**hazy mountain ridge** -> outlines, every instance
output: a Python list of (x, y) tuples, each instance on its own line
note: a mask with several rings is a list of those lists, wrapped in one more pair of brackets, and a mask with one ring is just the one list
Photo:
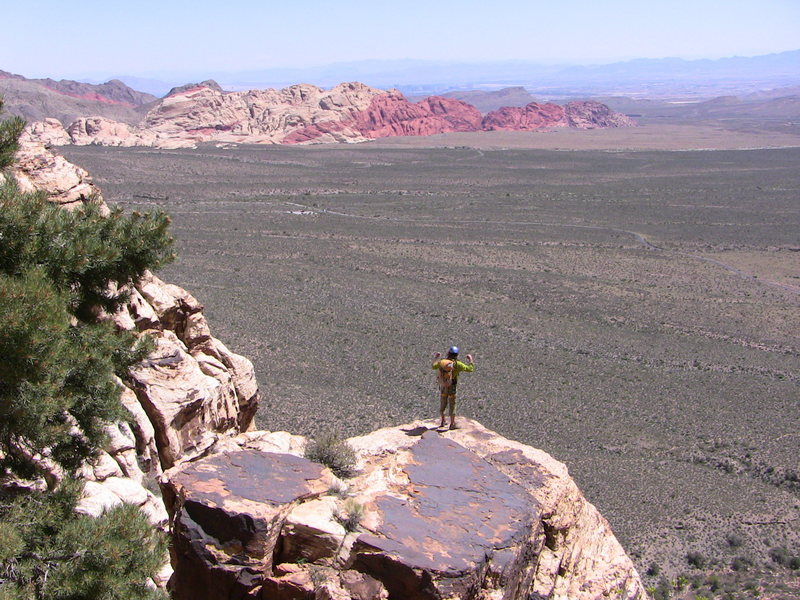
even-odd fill
[(70, 80), (34, 79), (0, 70), (0, 95), (4, 97), (5, 108), (11, 115), (18, 115), (30, 121), (53, 118), (67, 124), (80, 117), (96, 115), (131, 124), (139, 122), (148, 105), (158, 99), (154, 96), (134, 90), (119, 80), (112, 80), (98, 85)]
[(764, 89), (800, 84), (800, 49), (760, 56), (689, 60), (677, 58), (640, 59), (595, 65), (542, 64), (534, 61), (514, 60), (498, 61), (374, 60), (347, 62), (304, 68), (278, 68), (161, 75), (162, 82), (134, 77), (116, 76), (130, 86), (147, 85), (150, 92), (164, 93), (184, 81), (214, 78), (226, 89), (237, 90), (271, 87), (283, 87), (299, 82), (311, 83), (323, 87), (331, 87), (342, 81), (357, 80), (381, 89), (396, 88), (409, 95), (441, 95), (451, 91), (472, 89), (489, 90), (522, 85), (538, 96), (546, 94), (571, 96), (614, 95), (624, 91), (630, 93), (645, 90), (652, 96), (662, 97), (689, 94), (708, 97), (729, 94), (738, 95)]

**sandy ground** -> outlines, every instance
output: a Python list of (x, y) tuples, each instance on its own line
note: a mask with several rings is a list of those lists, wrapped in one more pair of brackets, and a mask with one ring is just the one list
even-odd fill
[(388, 138), (369, 143), (377, 147), (445, 147), (464, 146), (485, 149), (603, 150), (611, 151), (632, 150), (711, 150), (794, 147), (800, 146), (800, 135), (789, 133), (778, 133), (759, 131), (734, 131), (721, 126), (707, 125), (683, 125), (649, 124), (631, 128), (586, 130), (560, 129), (544, 132), (493, 132), (451, 133), (425, 137)]

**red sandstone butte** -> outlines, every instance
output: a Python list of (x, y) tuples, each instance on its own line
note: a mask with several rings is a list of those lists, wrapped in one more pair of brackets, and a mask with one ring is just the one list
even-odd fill
[(523, 107), (504, 107), (489, 113), (483, 118), (482, 129), (488, 131), (498, 130), (515, 131), (532, 131), (547, 128), (568, 126), (564, 107), (550, 103), (541, 103), (533, 102)]
[(339, 122), (327, 121), (313, 124), (294, 131), (283, 139), (282, 143), (293, 144), (311, 141), (325, 134), (343, 130), (347, 128), (357, 131), (365, 137), (373, 139), (398, 136), (425, 136), (448, 132), (477, 131), (481, 129), (481, 114), (476, 108), (462, 101), (436, 96), (429, 97), (417, 103), (411, 103), (398, 92), (393, 91), (374, 97), (367, 109), (353, 113), (352, 119)]

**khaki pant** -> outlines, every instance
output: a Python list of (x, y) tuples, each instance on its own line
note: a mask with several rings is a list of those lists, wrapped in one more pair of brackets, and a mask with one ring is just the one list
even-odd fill
[(455, 414), (457, 381), (453, 381), (450, 386), (440, 388), (440, 414), (444, 414), (446, 408), (449, 409), (449, 414), (452, 418)]

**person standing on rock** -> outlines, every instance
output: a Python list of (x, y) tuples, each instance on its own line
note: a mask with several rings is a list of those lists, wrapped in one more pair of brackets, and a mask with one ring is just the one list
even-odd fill
[(456, 395), (459, 372), (473, 372), (475, 368), (473, 357), (470, 353), (466, 355), (468, 363), (458, 361), (459, 350), (458, 346), (450, 346), (446, 358), (442, 359), (440, 352), (434, 352), (432, 368), (438, 372), (438, 380), (440, 391), (440, 428), (445, 428), (445, 408), (449, 409), (450, 422), (449, 429), (456, 429), (455, 416)]

